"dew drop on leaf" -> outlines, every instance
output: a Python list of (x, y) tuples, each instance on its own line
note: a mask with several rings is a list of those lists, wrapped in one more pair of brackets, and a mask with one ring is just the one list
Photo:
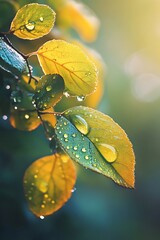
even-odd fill
[(88, 123), (85, 121), (85, 119), (78, 115), (73, 115), (71, 120), (75, 126), (82, 134), (86, 135), (89, 131)]
[(48, 92), (52, 90), (52, 86), (50, 85), (49, 84), (46, 88), (47, 93)]
[(28, 120), (30, 116), (28, 114), (24, 114), (26, 115), (24, 116), (26, 120)]
[(100, 152), (106, 160), (106, 161), (110, 163), (114, 162), (117, 158), (117, 153), (116, 149), (112, 146), (104, 143), (103, 143), (96, 145), (96, 146)]
[(43, 17), (40, 17), (40, 21), (43, 22), (44, 21)]
[(68, 92), (64, 92), (63, 95), (68, 98), (69, 96), (70, 98), (70, 94)]
[(78, 96), (77, 99), (77, 101), (81, 102), (85, 100), (85, 97), (83, 96)]
[(28, 22), (26, 25), (25, 23), (25, 28), (29, 31), (31, 31), (35, 29), (35, 22), (31, 21), (32, 22)]

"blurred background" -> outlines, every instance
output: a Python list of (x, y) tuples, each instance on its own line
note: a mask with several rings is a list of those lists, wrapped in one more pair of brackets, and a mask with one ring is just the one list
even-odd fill
[[(77, 178), (76, 189), (71, 198), (62, 209), (52, 215), (41, 220), (32, 215), (28, 209), (24, 196), (22, 181), (24, 172), (31, 162), (51, 152), (41, 127), (32, 132), (22, 132), (10, 127), (8, 120), (4, 121), (1, 117), (0, 124), (0, 234), (0, 240), (8, 240), (13, 239), (22, 240), (86, 240), (90, 239), (97, 240), (135, 240), (160, 240), (160, 189), (159, 185), (160, 165), (160, 107), (160, 53), (160, 0), (136, 0), (132, 1), (124, 0), (119, 1), (111, 0), (87, 0), (82, 2), (86, 3), (96, 14), (101, 21), (101, 25), (97, 41), (89, 45), (94, 48), (100, 53), (106, 65), (106, 72), (104, 94), (99, 104), (98, 109), (109, 115), (125, 130), (133, 144), (136, 157), (136, 184), (134, 190), (128, 190), (116, 185), (109, 179), (80, 167)], [(9, 104), (4, 98), (9, 92), (5, 92), (1, 83), (1, 107), (5, 113), (4, 103)], [(15, 16), (12, 10), (10, 17)], [(1, 70), (1, 78), (5, 73)]]

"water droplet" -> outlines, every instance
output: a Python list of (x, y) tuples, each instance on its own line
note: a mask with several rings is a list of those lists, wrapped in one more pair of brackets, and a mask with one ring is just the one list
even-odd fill
[(51, 141), (52, 139), (53, 138), (49, 137), (48, 140)]
[(27, 114), (24, 115), (26, 116), (24, 116), (26, 120), (27, 120), (31, 117)]
[(68, 138), (68, 134), (64, 134), (64, 136), (63, 134), (64, 138)]
[(79, 155), (78, 154), (74, 155), (77, 157), (75, 158), (79, 158)]
[(44, 193), (47, 192), (48, 188), (48, 185), (46, 181), (40, 181), (36, 183), (37, 186), (40, 191)]
[(42, 203), (41, 208), (45, 208), (45, 205), (43, 204)]
[(90, 76), (91, 74), (91, 72), (89, 71), (85, 73), (85, 76)]
[(47, 103), (44, 103), (43, 106), (46, 107), (47, 107)]
[(71, 191), (72, 193), (76, 191), (76, 188), (73, 188)]
[(77, 146), (74, 146), (73, 149), (76, 150), (78, 149)]
[(44, 194), (44, 198), (48, 198), (48, 194)]
[(45, 217), (41, 215), (40, 218), (41, 219), (43, 220), (44, 218)]
[(10, 89), (10, 85), (6, 85), (6, 89), (9, 90)]
[(35, 180), (38, 176), (36, 175), (34, 175)]
[(46, 88), (47, 93), (48, 92), (52, 90), (52, 86), (50, 85), (49, 84)]
[(87, 156), (86, 154), (85, 159), (88, 160), (89, 158), (88, 154)]
[(99, 141), (97, 137), (95, 140), (97, 143)]
[(54, 204), (55, 202), (56, 201), (52, 200), (51, 203)]
[(86, 152), (86, 149), (84, 148), (82, 148), (82, 152)]
[(96, 146), (102, 155), (106, 160), (106, 161), (110, 163), (114, 162), (117, 158), (117, 153), (116, 149), (112, 146), (104, 143), (104, 144), (102, 143), (97, 145)]
[(66, 147), (69, 151), (70, 147), (69, 146)]
[(83, 96), (78, 96), (77, 99), (77, 101), (81, 102), (85, 100), (85, 97)]
[(39, 20), (42, 22), (44, 21), (44, 18), (42, 17), (41, 16)]
[(86, 135), (89, 131), (88, 123), (87, 123), (85, 119), (78, 115), (74, 115), (73, 117), (72, 115), (72, 121), (75, 126), (82, 134)]
[(32, 21), (28, 22), (26, 25), (25, 23), (25, 28), (29, 31), (31, 31), (35, 29), (35, 22)]
[(72, 138), (73, 136), (75, 139), (76, 135), (77, 134), (72, 134)]
[(7, 120), (9, 118), (5, 115), (2, 116), (3, 120)]
[(70, 94), (68, 92), (64, 92), (63, 95), (68, 98), (69, 96), (70, 98)]
[(28, 200), (31, 201), (32, 199), (32, 197), (28, 197)]
[(16, 105), (14, 108), (16, 111), (18, 109)]

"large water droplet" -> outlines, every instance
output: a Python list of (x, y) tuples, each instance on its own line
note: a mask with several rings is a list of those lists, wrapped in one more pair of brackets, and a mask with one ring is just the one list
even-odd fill
[(117, 159), (117, 153), (116, 149), (112, 146), (104, 143), (103, 143), (96, 145), (96, 146), (100, 152), (106, 160), (107, 162), (112, 163)]
[(72, 119), (71, 119), (76, 128), (83, 134), (86, 135), (88, 133), (89, 129), (88, 124), (85, 119), (78, 115), (76, 115), (72, 116)]
[(29, 23), (25, 24), (25, 28), (29, 31), (30, 31), (34, 30), (35, 26), (35, 22), (31, 21), (32, 22), (27, 22)]

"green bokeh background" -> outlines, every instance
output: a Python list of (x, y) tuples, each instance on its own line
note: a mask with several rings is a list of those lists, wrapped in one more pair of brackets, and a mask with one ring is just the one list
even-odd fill
[[(10, 127), (7, 121), (0, 120), (0, 240), (7, 240), (13, 239), (20, 240), (103, 240), (160, 240), (160, 190), (159, 186), (160, 174), (160, 112), (159, 108), (160, 98), (160, 0), (150, 0), (88, 0), (84, 1), (95, 11), (101, 21), (101, 27), (97, 41), (91, 44), (102, 56), (107, 66), (107, 72), (105, 80), (105, 92), (98, 109), (109, 115), (124, 128), (133, 144), (136, 157), (136, 183), (135, 190), (125, 189), (114, 184), (111, 180), (80, 167), (76, 185), (76, 190), (67, 204), (59, 211), (43, 220), (37, 218), (30, 213), (24, 198), (22, 182), (24, 171), (31, 162), (38, 158), (50, 153), (43, 131), (41, 127), (31, 133), (18, 131)], [(0, 104), (3, 114), (7, 113), (4, 106), (8, 105), (7, 95), (8, 93), (4, 88), (2, 80), (0, 86)], [(8, 18), (15, 15), (11, 9)], [(0, 79), (4, 77), (4, 72), (0, 71)], [(4, 19), (0, 18), (0, 26)], [(15, 44), (19, 45), (19, 39)], [(0, 1), (0, 11), (2, 5)]]

